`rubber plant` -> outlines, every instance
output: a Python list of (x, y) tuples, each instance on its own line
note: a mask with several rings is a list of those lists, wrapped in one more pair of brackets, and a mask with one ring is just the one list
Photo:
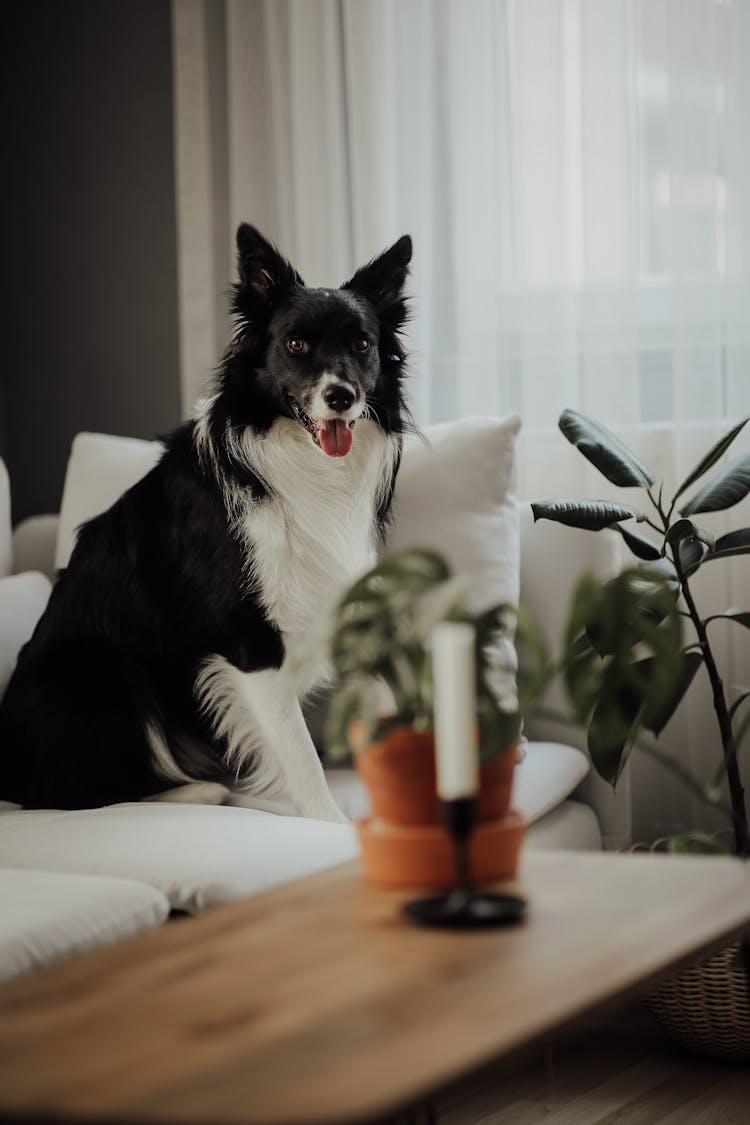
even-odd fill
[[(750, 628), (750, 610), (732, 608), (703, 617), (698, 607), (690, 581), (700, 568), (718, 566), (726, 558), (750, 553), (750, 526), (715, 538), (694, 517), (726, 510), (743, 500), (750, 491), (750, 454), (717, 465), (749, 420), (741, 420), (710, 449), (666, 502), (663, 485), (608, 428), (577, 411), (565, 410), (558, 421), (561, 432), (614, 486), (641, 489), (648, 504), (648, 511), (608, 500), (561, 499), (531, 504), (535, 520), (545, 519), (595, 532), (609, 527), (621, 535), (637, 564), (603, 587), (584, 577), (573, 597), (563, 669), (568, 694), (578, 717), (587, 723), (590, 758), (597, 772), (614, 786), (638, 736), (644, 729), (658, 737), (698, 674), (709, 678), (721, 757), (713, 780), (702, 786), (682, 766), (651, 748), (664, 763), (677, 770), (692, 788), (708, 799), (718, 803), (723, 775), (727, 777), (735, 854), (750, 856), (748, 816), (737, 751), (750, 726), (750, 690), (740, 690), (730, 699), (711, 644), (711, 624), (718, 619), (730, 620), (737, 628)], [(712, 851), (720, 847), (711, 837), (690, 833), (672, 839), (671, 850)], [(694, 634), (685, 645), (680, 638), (680, 622), (691, 622)], [(698, 484), (711, 470), (716, 470), (705, 482)]]

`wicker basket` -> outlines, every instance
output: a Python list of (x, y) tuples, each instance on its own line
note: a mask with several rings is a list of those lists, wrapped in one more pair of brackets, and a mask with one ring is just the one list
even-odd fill
[(648, 995), (647, 1005), (660, 1022), (675, 1040), (688, 1049), (725, 1061), (750, 1062), (750, 977), (743, 968), (740, 946), (737, 942), (673, 978)]

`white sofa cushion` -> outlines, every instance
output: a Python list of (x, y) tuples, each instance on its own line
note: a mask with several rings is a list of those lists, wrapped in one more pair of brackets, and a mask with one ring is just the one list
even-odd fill
[(517, 440), (521, 424), (518, 415), (505, 418), (469, 418), (426, 427), (426, 443), (414, 436), (407, 440), (394, 494), (393, 521), (387, 544), (389, 551), (425, 546), (443, 553), (455, 573), (466, 579), (466, 601), (472, 611), (479, 612), (498, 602), (519, 602), (519, 521), (515, 494), (517, 471)]
[(0, 698), (2, 698), (16, 663), (21, 648), (30, 638), (49, 598), (51, 583), (46, 576), (35, 571), (0, 578)]
[(151, 803), (135, 803), (78, 811), (17, 810), (0, 811), (0, 867), (108, 875), (139, 880), (161, 890), (173, 908), (194, 913), (214, 904), (241, 897), (356, 857), (359, 851), (354, 826), (295, 817), (285, 817), (242, 808)]
[(129, 488), (149, 472), (158, 461), (163, 452), (161, 443), (133, 438), (82, 432), (74, 438), (67, 467), (60, 512), (55, 559), (55, 569), (67, 567), (79, 526), (107, 509)]
[(161, 924), (169, 915), (169, 904), (164, 895), (152, 887), (130, 880), (32, 870), (0, 870), (0, 981), (76, 954), (84, 953), (100, 945), (120, 940)]

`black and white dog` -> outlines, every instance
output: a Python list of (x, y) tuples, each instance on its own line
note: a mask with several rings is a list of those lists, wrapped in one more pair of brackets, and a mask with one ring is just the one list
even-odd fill
[(344, 819), (331, 797), (302, 714), (287, 655), (346, 586), (370, 565), (388, 515), (407, 417), (402, 392), (404, 353), (400, 335), (407, 313), (403, 290), (411, 256), (411, 241), (406, 235), (338, 289), (307, 288), (296, 271), (258, 231), (243, 223), (237, 234), (239, 277), (232, 302), (238, 330), (197, 418), (165, 438), (166, 450), (156, 467), (103, 514), (82, 525), (69, 565), (55, 583), (47, 610), (23, 650), (0, 708), (0, 797), (29, 807), (75, 808), (150, 798), (238, 803), (326, 819)]

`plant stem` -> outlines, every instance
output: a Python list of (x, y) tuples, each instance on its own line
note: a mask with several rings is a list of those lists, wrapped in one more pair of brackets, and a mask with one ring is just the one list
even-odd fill
[(750, 857), (750, 837), (744, 795), (735, 748), (733, 733), (722, 682), (709, 642), (706, 626), (699, 614), (680, 560), (679, 550), (676, 546), (673, 552), (673, 561), (676, 568), (681, 587), (702, 651), (713, 694), (713, 705), (720, 731), (723, 753), (730, 793), (734, 834), (737, 855), (745, 858)]
[(665, 513), (661, 503), (661, 488), (659, 498), (655, 498), (652, 493), (650, 488), (647, 488), (647, 494), (652, 504), (657, 511), (662, 522), (662, 528), (654, 527), (660, 534), (664, 534), (668, 528), (671, 519), (671, 515), (674, 507), (674, 500), (671, 506), (668, 513)]

